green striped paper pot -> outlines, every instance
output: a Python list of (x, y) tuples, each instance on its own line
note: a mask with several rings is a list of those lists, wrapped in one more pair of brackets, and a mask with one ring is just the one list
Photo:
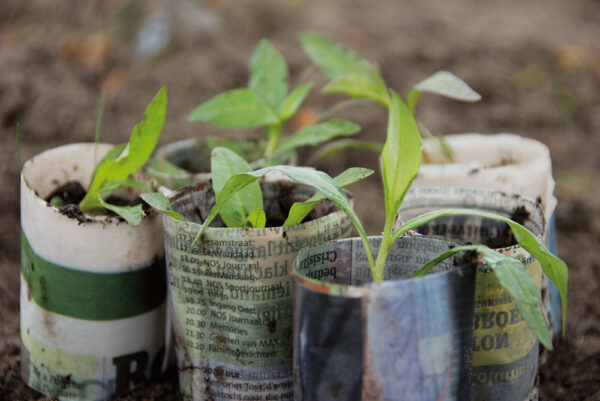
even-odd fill
[[(468, 187), (479, 187), (519, 194), (534, 199), (540, 199), (544, 209), (547, 245), (550, 251), (556, 255), (556, 232), (554, 218), (554, 212), (557, 202), (553, 194), (555, 185), (552, 175), (552, 168), (549, 147), (538, 141), (512, 134), (502, 133), (493, 135), (471, 134), (450, 135), (445, 137), (446, 142), (453, 154), (453, 161), (448, 160), (443, 153), (438, 140), (424, 140), (424, 161), (412, 187), (429, 186)], [(557, 287), (545, 277), (542, 284), (544, 290), (545, 302), (549, 307), (555, 336), (559, 333), (561, 316), (560, 299)]]
[(94, 154), (99, 161), (112, 145), (100, 144), (94, 151), (94, 144), (72, 144), (41, 153), (25, 163), (21, 177), (22, 264), (20, 309), (22, 347), (21, 374), (27, 385), (47, 396), (61, 400), (109, 400), (113, 394), (123, 392), (145, 380), (160, 374), (164, 364), (166, 285), (161, 221), (157, 214), (146, 215), (138, 227), (132, 227), (118, 218), (88, 214), (72, 217), (62, 213), (59, 208), (49, 205), (44, 199), (58, 187), (69, 181), (77, 181), (87, 188), (94, 165)]
[[(190, 248), (200, 227), (198, 223), (182, 222), (164, 215), (165, 240), (170, 296), (181, 392), (185, 400), (229, 400), (242, 399), (273, 400), (293, 400), (292, 375), (292, 287), (290, 275), (295, 257), (302, 248), (349, 236), (353, 227), (346, 215), (327, 202), (320, 203), (309, 217), (309, 221), (293, 226), (281, 227), (293, 202), (306, 200), (315, 192), (312, 188), (286, 180), (278, 181), (270, 180), (261, 183), (269, 228), (259, 229), (225, 228), (217, 221), (207, 229), (195, 247)], [(214, 203), (214, 194), (209, 183), (200, 183), (180, 190), (170, 197), (174, 210), (195, 221), (203, 221)]]
[[(484, 268), (477, 271), (473, 325), (473, 354), (471, 400), (512, 401), (537, 400), (537, 381), (539, 345), (535, 336), (517, 312), (513, 299), (500, 285), (492, 272)], [(449, 208), (463, 208), (491, 212), (511, 218), (525, 226), (539, 239), (543, 238), (545, 220), (540, 203), (520, 196), (482, 188), (418, 187), (409, 190), (399, 210), (399, 217), (404, 221), (428, 211)], [(521, 246), (517, 245), (508, 226), (503, 222), (472, 216), (449, 216), (436, 219), (418, 228), (418, 232), (451, 240), (459, 240), (470, 243), (483, 243), (501, 252), (522, 259), (541, 292), (543, 275), (539, 262), (532, 258)], [(547, 320), (551, 320), (546, 308)]]

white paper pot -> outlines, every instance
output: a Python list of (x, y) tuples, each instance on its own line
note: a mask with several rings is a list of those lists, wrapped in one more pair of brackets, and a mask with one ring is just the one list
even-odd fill
[[(108, 400), (115, 393), (124, 391), (146, 379), (159, 374), (163, 368), (166, 285), (165, 281), (161, 219), (153, 213), (143, 218), (139, 227), (132, 227), (117, 217), (83, 214), (79, 219), (65, 215), (56, 207), (49, 205), (44, 199), (58, 187), (70, 181), (77, 181), (87, 188), (94, 165), (94, 144), (74, 144), (56, 148), (39, 154), (25, 163), (21, 176), (22, 271), (21, 280), (21, 300), (22, 376), (28, 386), (50, 397), (62, 400)], [(97, 161), (113, 146), (101, 143), (97, 149)]]

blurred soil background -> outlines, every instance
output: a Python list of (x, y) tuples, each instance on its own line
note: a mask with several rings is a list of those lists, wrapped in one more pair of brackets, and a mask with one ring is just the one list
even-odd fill
[[(451, 71), (465, 80), (484, 97), (480, 103), (466, 104), (424, 95), (416, 114), (434, 133), (482, 132), (487, 133), (511, 132), (540, 140), (550, 147), (556, 181), (558, 249), (570, 268), (568, 333), (540, 370), (541, 400), (600, 400), (600, 0), (509, 0), (493, 2), (477, 0), (436, 1), (432, 0), (336, 0), (224, 1), (220, 0), (151, 2), (142, 0), (73, 2), (0, 0), (0, 168), (1, 172), (0, 219), (0, 400), (46, 400), (24, 386), (19, 377), (19, 228), (19, 167), (15, 142), (16, 122), (21, 124), (21, 152), (23, 161), (43, 150), (67, 143), (92, 141), (100, 91), (106, 94), (102, 134), (103, 142), (126, 142), (134, 124), (141, 118), (145, 106), (162, 85), (168, 85), (168, 118), (160, 140), (162, 144), (185, 138), (218, 135), (231, 138), (263, 135), (257, 131), (222, 131), (206, 124), (189, 124), (184, 118), (196, 105), (224, 90), (247, 85), (247, 63), (256, 44), (262, 37), (268, 37), (288, 61), (293, 79), (309, 64), (296, 39), (298, 32), (318, 32), (378, 63), (388, 84), (405, 95), (411, 85), (441, 69)], [(367, 222), (371, 235), (381, 226), (383, 209), (378, 176), (353, 188), (358, 212)], [(354, 107), (338, 115), (361, 124), (363, 138), (384, 140), (386, 113), (375, 105)], [(156, 383), (139, 387), (118, 400), (179, 400), (175, 373)], [(323, 165), (332, 174), (351, 166), (377, 167), (376, 155), (350, 152)], [(294, 124), (309, 120), (341, 98), (321, 95), (314, 89)], [(325, 81), (316, 71), (310, 78), (320, 87)]]

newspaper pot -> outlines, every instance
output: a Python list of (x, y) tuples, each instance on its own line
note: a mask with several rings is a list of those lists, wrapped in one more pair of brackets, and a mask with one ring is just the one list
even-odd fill
[[(211, 146), (209, 146), (205, 139), (193, 138), (172, 143), (159, 148), (156, 152), (155, 157), (151, 160), (146, 168), (147, 173), (158, 181), (162, 185), (170, 189), (179, 189), (198, 182), (208, 182), (211, 178)], [(254, 147), (252, 142), (236, 142), (242, 155), (246, 160), (251, 161), (260, 159), (262, 155), (262, 147), (258, 141)], [(278, 161), (282, 164), (295, 162), (295, 157), (285, 157)]]
[[(415, 400), (426, 401), (449, 400), (465, 400), (469, 396), (472, 334), (473, 300), (476, 268), (465, 263), (455, 267), (452, 259), (437, 266), (429, 275), (416, 279), (408, 279), (425, 261), (448, 249), (448, 244), (440, 239), (424, 236), (405, 236), (395, 242), (390, 253), (383, 283), (373, 283), (364, 247), (359, 238), (341, 240), (302, 250), (297, 258), (294, 273), (294, 387), (296, 400)], [(380, 237), (370, 237), (371, 245), (376, 253), (380, 243)]]
[[(131, 227), (119, 218), (96, 214), (67, 214), (43, 200), (63, 183), (77, 181), (87, 188), (94, 165), (94, 144), (74, 144), (56, 148), (39, 154), (25, 163), (21, 176), (22, 263), (20, 310), (22, 348), (21, 371), (23, 379), (28, 386), (54, 399), (67, 400), (104, 400), (160, 373), (163, 365), (166, 282), (163, 254), (161, 221), (157, 214), (149, 213), (138, 227)], [(110, 149), (111, 145), (101, 144), (97, 147), (97, 160)]]
[[(424, 152), (427, 162), (423, 164), (412, 186), (482, 187), (520, 194), (533, 199), (541, 199), (546, 219), (546, 239), (549, 250), (556, 255), (556, 234), (554, 212), (557, 201), (553, 195), (554, 185), (549, 149), (541, 142), (511, 134), (484, 135), (478, 134), (463, 134), (444, 137), (453, 153), (453, 161), (448, 163), (439, 146), (439, 142), (430, 140), (424, 142)], [(543, 286), (546, 297), (544, 301), (549, 307), (556, 336), (560, 328), (561, 312), (559, 291), (551, 281), (544, 279)]]
[[(327, 202), (322, 202), (309, 217), (310, 221), (294, 226), (280, 227), (293, 202), (306, 200), (315, 192), (312, 188), (287, 181), (271, 181), (261, 182), (265, 207), (268, 214), (267, 229), (251, 229), (208, 227), (195, 247), (191, 248), (192, 242), (199, 229), (199, 224), (179, 221), (167, 216), (163, 217), (171, 308), (181, 390), (186, 400), (220, 400), (243, 399), (249, 395), (262, 400), (292, 400), (292, 302), (290, 270), (300, 248), (351, 235), (351, 224), (347, 216)], [(170, 199), (175, 210), (189, 218), (203, 221), (214, 203), (214, 194), (209, 183), (199, 183), (176, 192)]]
[[(490, 270), (478, 270), (476, 281), (473, 329), (473, 355), (472, 400), (507, 401), (536, 400), (539, 345), (533, 333), (517, 312), (512, 297), (501, 288), (495, 276)], [(428, 211), (445, 208), (463, 208), (493, 212), (521, 223), (541, 240), (544, 232), (544, 218), (541, 203), (517, 195), (481, 188), (421, 187), (409, 189), (398, 215), (405, 220)], [(536, 284), (541, 288), (543, 274), (539, 262), (531, 257), (521, 246), (517, 246), (511, 231), (505, 223), (473, 216), (450, 216), (436, 219), (416, 230), (423, 234), (442, 236), (470, 243), (483, 243), (503, 253), (518, 257), (523, 261)]]

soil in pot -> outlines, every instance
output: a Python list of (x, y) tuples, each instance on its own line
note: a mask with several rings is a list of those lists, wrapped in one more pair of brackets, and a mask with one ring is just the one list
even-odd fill
[[(58, 207), (61, 213), (66, 216), (75, 218), (82, 222), (88, 221), (85, 215), (80, 209), (79, 204), (83, 199), (87, 193), (83, 186), (77, 181), (70, 181), (61, 185), (44, 199), (49, 205)], [(125, 197), (112, 194), (105, 200), (109, 203), (118, 206), (133, 206), (141, 203), (143, 211), (148, 215), (153, 209), (138, 196), (133, 199), (129, 199)], [(112, 217), (120, 217), (115, 213), (109, 210), (106, 210), (101, 214)], [(96, 212), (88, 212), (88, 214), (96, 214)]]

